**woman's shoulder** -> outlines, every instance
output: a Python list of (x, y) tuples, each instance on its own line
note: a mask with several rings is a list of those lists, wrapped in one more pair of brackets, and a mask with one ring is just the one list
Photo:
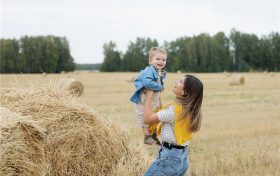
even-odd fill
[(174, 107), (175, 107), (173, 103), (171, 102), (167, 103), (160, 109), (162, 110), (169, 111), (173, 113), (174, 111)]
[(174, 107), (172, 104), (166, 107), (167, 108), (163, 108), (158, 112), (157, 113), (157, 114), (159, 121), (167, 123), (173, 123), (175, 118), (175, 114)]

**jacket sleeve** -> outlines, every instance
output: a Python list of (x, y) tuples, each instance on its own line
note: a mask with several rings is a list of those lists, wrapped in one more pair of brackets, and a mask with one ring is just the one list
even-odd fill
[(152, 73), (148, 73), (150, 72), (146, 73), (145, 72), (143, 79), (143, 84), (145, 88), (155, 91), (161, 91), (162, 87), (161, 84), (155, 81), (154, 80)]

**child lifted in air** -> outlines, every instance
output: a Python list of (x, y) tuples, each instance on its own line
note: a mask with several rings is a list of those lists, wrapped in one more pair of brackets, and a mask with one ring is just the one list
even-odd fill
[(143, 70), (141, 70), (139, 76), (135, 79), (134, 84), (136, 89), (131, 98), (129, 99), (136, 104), (136, 119), (139, 125), (141, 125), (144, 136), (144, 144), (152, 145), (154, 142), (158, 143), (158, 141), (150, 132), (150, 124), (145, 124), (143, 120), (144, 116), (144, 105), (146, 94), (147, 89), (151, 90), (155, 92), (152, 101), (152, 107), (154, 111), (158, 108), (161, 108), (162, 106), (160, 94), (163, 91), (164, 87), (163, 81), (166, 77), (166, 72), (162, 69), (165, 67), (167, 58), (167, 52), (163, 48), (157, 47), (152, 47), (149, 52), (149, 65)]

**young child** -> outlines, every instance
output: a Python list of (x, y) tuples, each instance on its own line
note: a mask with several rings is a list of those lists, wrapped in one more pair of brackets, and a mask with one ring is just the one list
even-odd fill
[(162, 104), (161, 103), (160, 92), (162, 92), (164, 88), (163, 79), (167, 78), (166, 77), (166, 72), (162, 69), (164, 68), (166, 64), (167, 54), (165, 50), (159, 47), (152, 47), (149, 52), (149, 66), (148, 66), (143, 70), (141, 70), (139, 76), (135, 79), (134, 84), (136, 88), (135, 92), (134, 93), (130, 99), (132, 102), (136, 104), (136, 118), (138, 122), (139, 125), (141, 125), (143, 131), (144, 137), (144, 144), (152, 145), (155, 142), (157, 142), (150, 133), (150, 126), (149, 124), (145, 124), (143, 120), (144, 110), (144, 105), (146, 94), (147, 89), (151, 90), (155, 92), (153, 98), (152, 102), (152, 106), (153, 110), (156, 110), (157, 108), (161, 108)]

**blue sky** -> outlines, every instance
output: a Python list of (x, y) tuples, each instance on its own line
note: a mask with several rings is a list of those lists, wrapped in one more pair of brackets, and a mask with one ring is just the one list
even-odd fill
[(183, 36), (190, 36), (202, 33), (208, 33), (212, 35), (223, 30), (228, 35), (232, 27), (244, 33), (253, 33), (259, 36), (268, 34), (273, 31), (280, 32), (280, 0), (234, 0), (229, 1), (221, 0), (168, 0), (164, 1), (156, 0), (98, 0), (7, 0), (1, 0), (1, 38), (19, 38), (24, 35), (48, 35), (65, 36), (69, 40), (72, 55), (77, 63), (101, 63), (103, 60), (103, 44), (111, 40), (116, 42), (118, 50), (125, 52), (130, 41), (134, 42), (137, 37), (149, 37), (158, 40), (161, 44), (165, 41), (170, 41)]

